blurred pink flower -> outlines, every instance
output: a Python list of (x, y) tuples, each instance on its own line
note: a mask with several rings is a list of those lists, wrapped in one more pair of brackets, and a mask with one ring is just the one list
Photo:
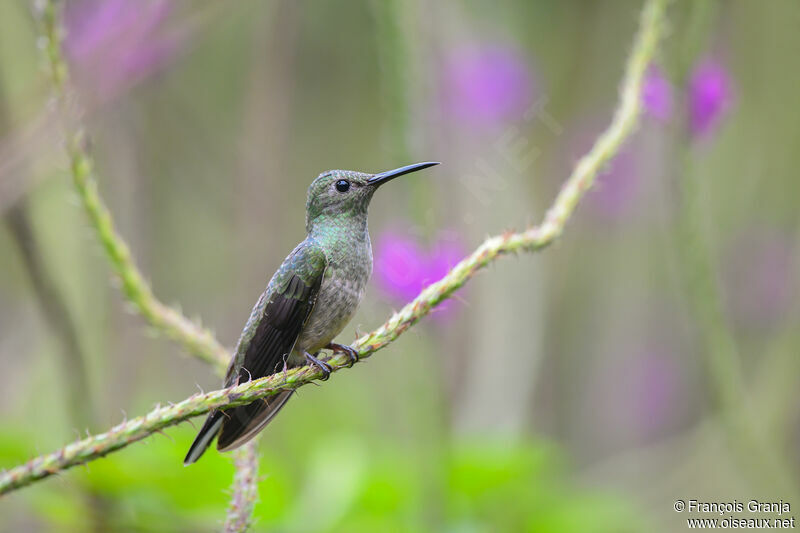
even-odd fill
[(645, 435), (651, 436), (674, 424), (676, 420), (678, 399), (684, 392), (678, 365), (675, 359), (675, 354), (652, 351), (636, 361), (630, 370), (630, 377), (632, 381), (632, 392), (630, 403), (634, 418)]
[(167, 37), (163, 30), (164, 22), (172, 9), (172, 2), (167, 0), (134, 1), (126, 0), (81, 0), (67, 3), (65, 16), (66, 34), (64, 44), (66, 55), (75, 68), (79, 83), (103, 102), (114, 97), (165, 65), (177, 49), (175, 40)]
[(414, 239), (389, 232), (380, 235), (375, 247), (376, 252), (374, 262), (376, 276), (380, 289), (394, 299), (405, 302), (409, 301), (417, 295), (422, 284), (420, 280), (426, 275), (427, 257)]
[[(598, 175), (595, 184), (587, 195), (586, 201), (591, 215), (605, 219), (614, 220), (628, 216), (636, 204), (636, 199), (640, 189), (639, 170), (640, 162), (634, 141), (622, 147), (621, 151), (606, 165)], [(565, 144), (566, 150), (563, 159), (566, 168), (573, 165), (575, 161), (589, 150), (602, 130), (605, 121), (595, 118), (583, 119), (574, 126), (566, 129), (571, 138)], [(557, 171), (554, 175), (560, 175)]]
[(534, 78), (527, 65), (528, 61), (518, 49), (509, 46), (497, 44), (481, 45), (470, 44), (457, 49), (445, 60), (443, 86), (443, 93), (444, 106), (456, 119), (478, 125), (492, 126), (510, 119), (520, 118), (532, 101), (534, 92)]
[(437, 244), (433, 253), (431, 254), (428, 273), (432, 281), (437, 281), (446, 275), (452, 267), (456, 265), (467, 254), (462, 246), (451, 240), (440, 240)]
[(691, 130), (695, 136), (703, 136), (709, 134), (721, 120), (730, 106), (732, 95), (731, 81), (727, 71), (721, 63), (711, 59), (706, 59), (695, 68), (689, 82), (689, 109)]
[(725, 262), (726, 267), (724, 277), (728, 303), (733, 318), (740, 328), (770, 329), (780, 325), (780, 319), (790, 308), (795, 287), (797, 266), (792, 259), (794, 255), (791, 238), (777, 231), (762, 229), (750, 231), (740, 236), (731, 247)]
[(596, 212), (608, 218), (615, 218), (625, 215), (634, 204), (639, 188), (637, 161), (633, 151), (629, 148), (625, 148), (608, 164), (608, 168), (597, 177), (597, 184), (590, 194), (590, 201)]
[[(650, 339), (635, 339), (632, 344), (626, 344), (627, 338), (614, 345), (613, 351), (624, 351), (621, 357), (612, 356), (596, 373), (588, 390), (587, 401), (596, 413), (590, 416), (596, 434), (608, 440), (607, 444), (614, 447), (633, 442), (648, 442), (671, 432), (684, 421), (688, 413), (690, 387), (688, 381), (689, 376), (683, 371), (677, 348), (669, 339), (663, 344), (654, 342)], [(637, 323), (642, 328), (648, 327)]]
[[(416, 239), (389, 231), (380, 235), (375, 245), (374, 269), (378, 286), (384, 293), (399, 304), (407, 303), (417, 296), (424, 287), (442, 278), (466, 254), (463, 248), (457, 241), (440, 239), (428, 250), (422, 248)], [(444, 302), (437, 308), (441, 310), (447, 308), (448, 302)]]
[(645, 111), (655, 118), (663, 122), (667, 122), (671, 117), (673, 110), (673, 91), (672, 86), (665, 76), (661, 68), (653, 64), (648, 70), (644, 83), (642, 91), (642, 101)]

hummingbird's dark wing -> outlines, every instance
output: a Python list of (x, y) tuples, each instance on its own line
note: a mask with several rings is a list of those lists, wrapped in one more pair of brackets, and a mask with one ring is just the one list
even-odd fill
[[(290, 254), (273, 277), (268, 287), (255, 306), (240, 338), (236, 353), (229, 368), (225, 382), (228, 386), (269, 375), (282, 370), (303, 326), (311, 313), (321, 284), (327, 263), (324, 253), (315, 242), (307, 239)], [(223, 411), (212, 412), (194, 442), (184, 462), (188, 464), (197, 460), (219, 431), (217, 447), (220, 451), (227, 451), (242, 445), (258, 433), (280, 409), (294, 391), (283, 391), (277, 394), (246, 405)]]

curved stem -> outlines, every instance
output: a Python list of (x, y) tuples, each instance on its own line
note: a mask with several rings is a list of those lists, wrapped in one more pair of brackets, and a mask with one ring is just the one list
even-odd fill
[[(86, 146), (85, 135), (78, 122), (74, 121), (72, 128), (65, 124), (66, 146), (73, 182), (91, 224), (108, 258), (110, 265), (121, 281), (122, 291), (125, 297), (142, 316), (158, 331), (182, 345), (189, 353), (214, 365), (218, 373), (223, 374), (231, 355), (216, 339), (211, 332), (187, 318), (179, 311), (159, 301), (133, 260), (130, 249), (125, 241), (116, 231), (111, 214), (100, 196), (93, 169), (93, 161)], [(66, 120), (75, 114), (68, 90), (68, 68), (61, 51), (59, 6), (52, 0), (44, 6), (41, 17), (47, 62), (56, 99)]]
[[(639, 97), (645, 70), (655, 54), (656, 46), (662, 34), (667, 0), (648, 0), (642, 12), (639, 30), (626, 66), (619, 106), (609, 126), (586, 155), (581, 159), (558, 195), (541, 224), (522, 232), (509, 232), (488, 239), (460, 262), (439, 281), (427, 287), (411, 302), (387, 320), (381, 327), (355, 341), (352, 346), (359, 351), (360, 359), (364, 360), (393, 341), (416, 322), (467, 282), (474, 274), (500, 256), (521, 251), (531, 252), (549, 245), (560, 235), (579, 201), (592, 184), (598, 172), (617, 152), (633, 130), (640, 113)], [(285, 389), (295, 389), (323, 376), (315, 367), (304, 366), (229, 388), (193, 396), (173, 406), (158, 408), (146, 415), (124, 422), (105, 433), (86, 438), (50, 454), (32, 459), (27, 463), (0, 474), (0, 495), (76, 465), (96, 459), (171, 425), (215, 409), (243, 405)], [(344, 354), (335, 354), (326, 361), (337, 371), (350, 366), (350, 358)]]

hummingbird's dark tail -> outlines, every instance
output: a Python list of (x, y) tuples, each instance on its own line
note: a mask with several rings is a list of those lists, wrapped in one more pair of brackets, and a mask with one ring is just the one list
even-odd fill
[(214, 411), (207, 418), (190, 448), (184, 460), (185, 466), (196, 462), (208, 448), (215, 436), (219, 435), (217, 446), (219, 451), (226, 452), (237, 448), (252, 439), (280, 410), (291, 396), (293, 391), (280, 391), (279, 393), (245, 405), (223, 411)]
[(184, 465), (187, 466), (195, 462), (201, 457), (221, 428), (225, 417), (221, 411), (214, 411), (207, 417), (205, 422), (191, 446), (184, 460)]
[(288, 390), (239, 407), (227, 410), (224, 414), (224, 422), (217, 443), (217, 449), (223, 453), (237, 448), (250, 440), (267, 425), (272, 418), (278, 413), (295, 391)]

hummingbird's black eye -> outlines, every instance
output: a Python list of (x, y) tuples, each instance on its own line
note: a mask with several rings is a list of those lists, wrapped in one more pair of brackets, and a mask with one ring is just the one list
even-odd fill
[(347, 192), (349, 190), (350, 186), (350, 182), (346, 180), (338, 180), (335, 184), (336, 189), (341, 193)]

